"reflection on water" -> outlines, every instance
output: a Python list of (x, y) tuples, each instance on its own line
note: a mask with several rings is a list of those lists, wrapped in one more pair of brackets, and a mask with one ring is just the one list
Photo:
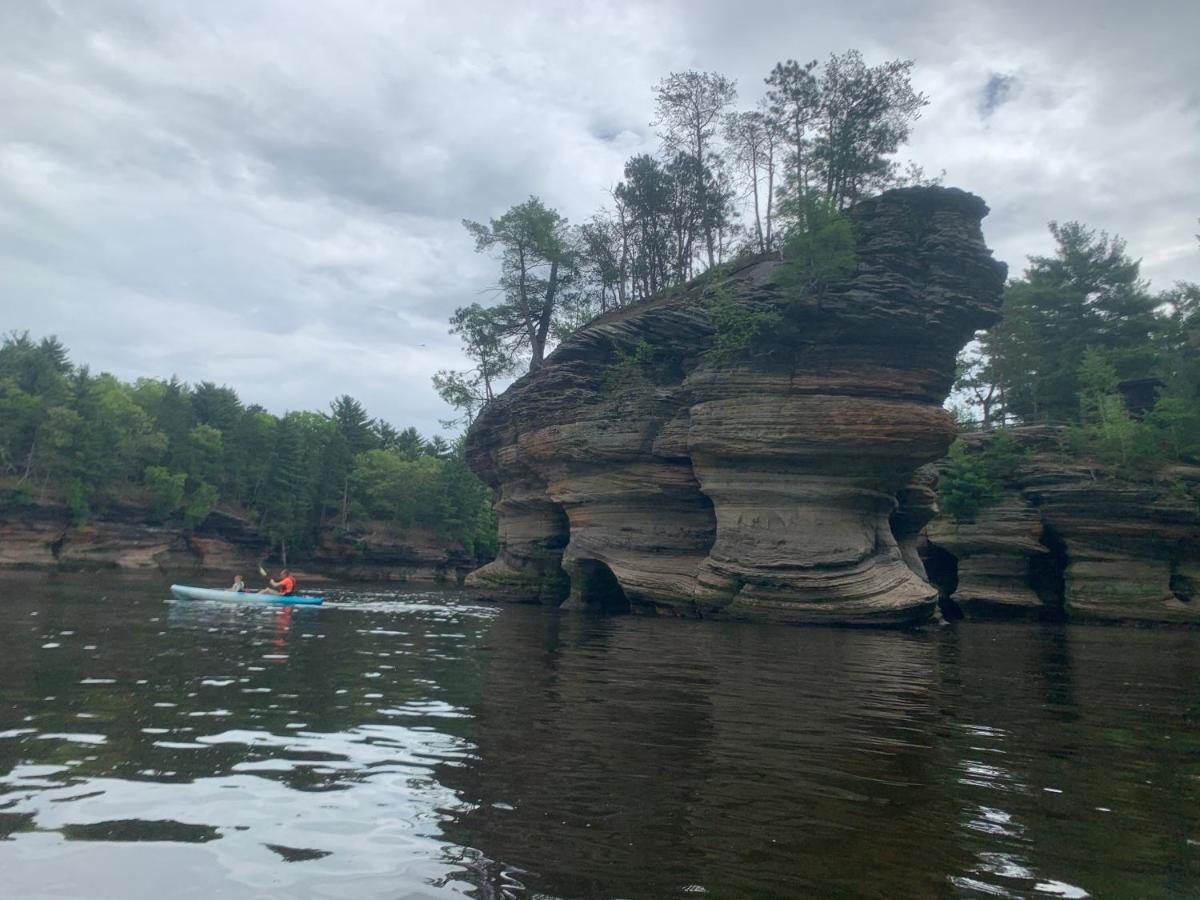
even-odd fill
[(460, 893), (478, 897), (1057, 896), (1200, 896), (1200, 633), (1049, 626), (967, 626), (906, 633), (795, 629), (559, 614), (535, 607), (488, 607), (452, 593), (336, 592), (321, 609), (164, 602), (164, 585), (112, 580), (7, 578), (0, 585), (6, 623), (0, 646), (0, 894), (22, 897), (158, 897), (167, 883), (175, 896), (401, 897)]

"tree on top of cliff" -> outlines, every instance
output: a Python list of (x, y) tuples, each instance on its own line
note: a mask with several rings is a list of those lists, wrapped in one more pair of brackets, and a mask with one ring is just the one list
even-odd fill
[[(720, 201), (723, 192), (691, 155), (679, 154), (666, 165), (644, 153), (626, 162), (623, 181), (613, 191), (623, 229), (623, 245), (626, 249), (627, 274), (635, 299), (645, 299), (691, 277), (697, 237), (710, 225), (720, 220), (720, 214), (707, 206)], [(701, 182), (708, 184), (704, 190), (697, 189)]]
[(868, 67), (858, 50), (850, 50), (840, 56), (833, 53), (821, 69), (815, 60), (802, 65), (793, 60), (777, 64), (768, 77), (767, 109), (778, 131), (784, 135), (788, 148), (782, 196), (789, 200), (793, 220), (802, 223), (809, 196), (816, 194), (835, 209), (845, 209), (866, 196), (889, 187), (899, 180), (897, 163), (889, 159), (908, 138), (911, 127), (929, 98), (913, 90), (911, 80), (912, 60), (894, 60)]
[(513, 207), (487, 225), (463, 219), (464, 226), (475, 239), (477, 252), (498, 250), (502, 267), (498, 286), (504, 300), (493, 309), (494, 323), (498, 333), (515, 339), (521, 348), (529, 354), (529, 371), (541, 368), (554, 317), (566, 299), (566, 291), (576, 276), (576, 254), (566, 220), (535, 196), (527, 201)]
[[(495, 382), (513, 373), (520, 358), (528, 353), (528, 371), (540, 369), (550, 343), (561, 340), (609, 309), (647, 300), (692, 280), (699, 265), (712, 269), (737, 252), (771, 250), (779, 241), (778, 221), (786, 221), (795, 286), (820, 296), (824, 283), (847, 268), (844, 260), (821, 242), (849, 227), (835, 216), (869, 193), (901, 182), (925, 180), (912, 167), (906, 180), (890, 158), (904, 141), (927, 99), (911, 87), (911, 60), (895, 60), (869, 67), (853, 49), (819, 64), (778, 63), (766, 80), (768, 91), (756, 112), (729, 112), (737, 94), (735, 82), (717, 72), (672, 72), (655, 86), (656, 122), (662, 141), (660, 155), (638, 154), (625, 163), (622, 180), (611, 190), (613, 204), (576, 230), (534, 196), (486, 224), (464, 220), (479, 252), (498, 252), (500, 304), (458, 308), (450, 323), (475, 367), (467, 371), (441, 370), (433, 378), (437, 393), (460, 413), (445, 425), (468, 423), (493, 396)], [(754, 213), (748, 243), (739, 231), (734, 172)]]
[(1163, 318), (1163, 325), (1158, 336), (1160, 351), (1164, 364), (1159, 373), (1169, 385), (1194, 397), (1200, 397), (1200, 284), (1181, 282), (1158, 297)]
[[(354, 457), (378, 446), (378, 438), (374, 421), (359, 401), (348, 395), (341, 395), (331, 402), (328, 417), (333, 426), (324, 441), (324, 457), (321, 467), (324, 482), (330, 487), (340, 487), (340, 520), (342, 527), (346, 527), (349, 514), (349, 483)], [(325, 513), (325, 503), (321, 502), (321, 515), (323, 520)]]
[(243, 406), (236, 392), (228, 386), (219, 386), (209, 381), (203, 381), (192, 388), (192, 407), (199, 424), (212, 426), (222, 431), (231, 429), (243, 412)]
[(769, 126), (779, 133), (788, 149), (784, 160), (786, 189), (794, 194), (803, 195), (809, 191), (811, 163), (809, 157), (811, 142), (809, 131), (815, 119), (819, 93), (815, 71), (818, 62), (814, 60), (802, 65), (793, 59), (782, 63), (777, 63), (765, 80), (768, 89), (765, 100)]
[(913, 90), (911, 83), (912, 60), (893, 60), (868, 68), (858, 50), (851, 50), (840, 56), (833, 53), (825, 65), (820, 84), (821, 92), (813, 150), (818, 169), (824, 180), (823, 190), (826, 200), (842, 208), (853, 204), (863, 197), (888, 187), (896, 178), (896, 163), (888, 159), (908, 138), (912, 124), (929, 101), (925, 95)]
[(745, 182), (754, 217), (754, 228), (751, 237), (758, 252), (763, 253), (772, 248), (774, 235), (774, 198), (778, 156), (783, 136), (778, 126), (769, 116), (763, 103), (764, 109), (729, 114), (725, 122), (725, 137), (730, 150), (731, 160), (734, 170), (740, 173)]
[(501, 329), (507, 314), (495, 308), (486, 308), (477, 303), (466, 307), (459, 307), (451, 319), (450, 333), (460, 335), (464, 353), (475, 363), (474, 368), (467, 370), (439, 370), (433, 377), (434, 387), (443, 400), (460, 412), (460, 419), (443, 421), (446, 427), (464, 423), (469, 425), (480, 409), (494, 398), (494, 390), (498, 381), (514, 373), (518, 364), (516, 342)]
[(1154, 311), (1158, 303), (1139, 274), (1139, 263), (1127, 255), (1124, 241), (1076, 223), (1049, 223), (1057, 246), (1054, 256), (1033, 256), (1022, 278), (1010, 283), (1005, 292), (1004, 320), (983, 338), (983, 348), (991, 360), (990, 369), (1001, 384), (1006, 412), (1024, 421), (1077, 422), (1080, 408), (1079, 371), (1087, 349), (1103, 350), (1120, 378), (1150, 375), (1156, 363), (1150, 336), (1160, 327)]
[(330, 403), (330, 416), (352, 453), (358, 453), (370, 449), (376, 444), (377, 438), (374, 429), (375, 421), (368, 414), (360, 402), (348, 395), (341, 395)]
[(736, 82), (718, 73), (691, 70), (671, 73), (655, 87), (657, 123), (662, 129), (663, 145), (675, 162), (683, 161), (680, 183), (695, 194), (696, 205), (702, 212), (699, 224), (704, 237), (709, 268), (716, 264), (716, 234), (721, 227), (725, 204), (713, 202), (714, 182), (720, 182), (718, 173), (723, 161), (715, 151), (713, 144), (726, 109), (736, 98)]
[(30, 477), (38, 462), (39, 448), (44, 448), (46, 442), (38, 439), (51, 411), (69, 402), (70, 391), (68, 378), (72, 369), (65, 350), (57, 338), (45, 338), (39, 343), (32, 340), (28, 333), (9, 332), (0, 344), (0, 463), (4, 470), (20, 475), (22, 481)]
[(815, 297), (819, 308), (821, 299), (831, 283), (852, 273), (857, 263), (856, 246), (852, 221), (832, 203), (811, 196), (804, 199), (805, 210), (788, 234), (782, 252), (787, 264), (777, 273), (780, 284), (798, 289), (802, 293)]

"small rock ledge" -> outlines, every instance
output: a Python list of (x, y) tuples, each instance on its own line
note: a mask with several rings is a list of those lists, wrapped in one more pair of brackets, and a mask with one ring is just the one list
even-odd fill
[[(1007, 429), (1026, 455), (996, 501), (981, 508), (970, 521), (961, 522), (943, 514), (925, 527), (919, 548), (949, 614), (977, 618), (1009, 618), (1146, 623), (1200, 624), (1200, 510), (1192, 496), (1200, 493), (1200, 467), (1176, 466), (1160, 472), (1155, 480), (1137, 482), (1120, 478), (1103, 465), (1071, 457), (1062, 448), (1067, 442), (1067, 428), (1037, 426)], [(965, 435), (968, 450), (977, 451), (985, 435)]]

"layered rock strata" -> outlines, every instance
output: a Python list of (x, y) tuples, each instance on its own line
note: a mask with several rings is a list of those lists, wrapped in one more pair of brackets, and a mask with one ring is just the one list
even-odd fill
[[(927, 526), (925, 554), (931, 577), (940, 584), (944, 596), (969, 616), (1017, 615), (1088, 620), (1200, 624), (1200, 510), (1194, 497), (1200, 496), (1200, 468), (1179, 466), (1159, 473), (1153, 480), (1136, 482), (1121, 478), (1103, 465), (1073, 458), (1065, 450), (1067, 429), (1031, 426), (1007, 431), (1026, 453), (998, 500), (981, 508), (968, 523), (941, 515)], [(983, 437), (969, 434), (963, 441), (976, 453)]]
[[(219, 573), (223, 579), (239, 571), (250, 576), (265, 559), (270, 566), (282, 563), (272, 552), (272, 541), (252, 522), (224, 511), (214, 511), (195, 529), (148, 523), (146, 509), (110, 503), (102, 516), (82, 526), (71, 525), (66, 508), (60, 503), (46, 502), (0, 512), (0, 571), (95, 571), (185, 573)], [(307, 578), (317, 576), (339, 580), (396, 582), (419, 581), (459, 582), (477, 562), (458, 544), (417, 529), (394, 534), (382, 528), (352, 535), (323, 532), (317, 545), (309, 550), (296, 568)]]
[[(918, 467), (942, 457), (954, 435), (953, 422), (941, 406), (953, 378), (955, 353), (975, 331), (996, 321), (1004, 272), (983, 243), (979, 224), (987, 209), (978, 197), (951, 188), (893, 190), (856, 208), (854, 219), (856, 265), (849, 275), (820, 287), (778, 259), (755, 259), (647, 303), (605, 315), (562, 344), (540, 370), (521, 379), (482, 412), (467, 435), (468, 462), (498, 490), (501, 550), (497, 561), (469, 576), (468, 583), (495, 597), (792, 622), (896, 624), (921, 620), (933, 609), (938, 591), (922, 578), (910, 539), (908, 561), (890, 526), (896, 495)], [(767, 322), (749, 345), (729, 351), (731, 322)]]

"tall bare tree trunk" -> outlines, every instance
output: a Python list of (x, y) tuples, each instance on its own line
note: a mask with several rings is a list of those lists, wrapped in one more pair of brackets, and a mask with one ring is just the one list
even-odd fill
[(18, 484), (22, 483), (29, 478), (33, 467), (36, 451), (37, 439), (35, 435), (28, 452), (24, 471), (21, 477), (18, 481)]

